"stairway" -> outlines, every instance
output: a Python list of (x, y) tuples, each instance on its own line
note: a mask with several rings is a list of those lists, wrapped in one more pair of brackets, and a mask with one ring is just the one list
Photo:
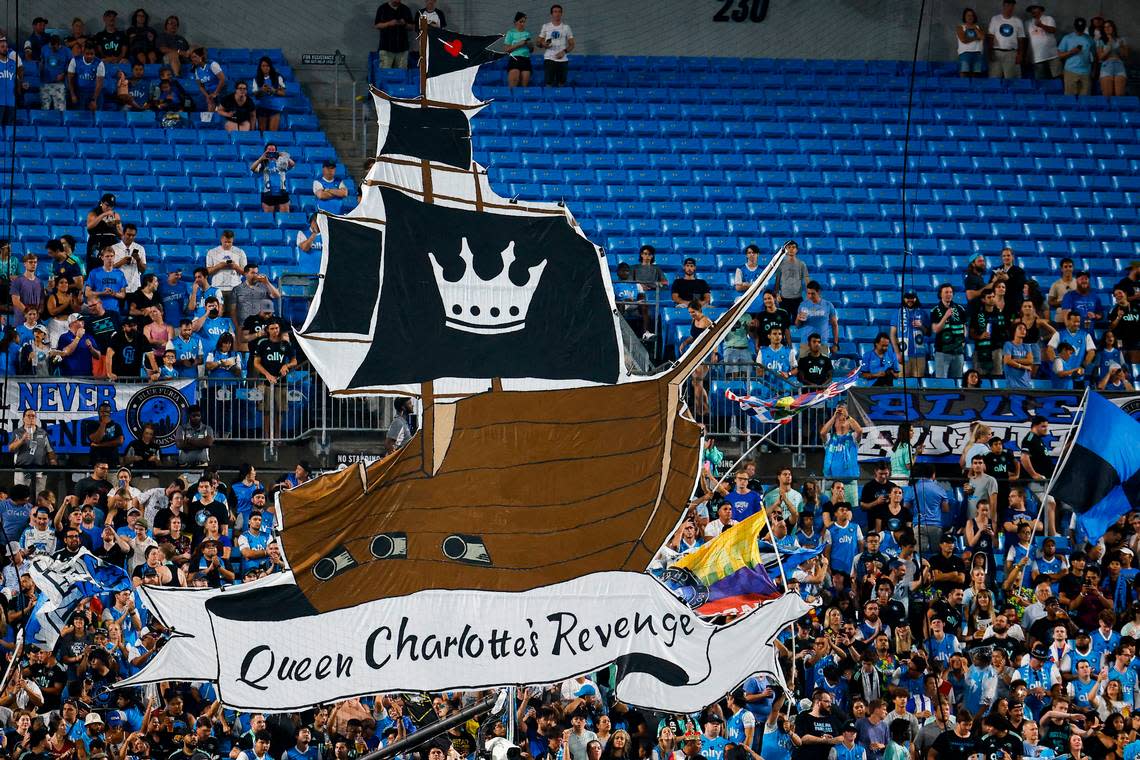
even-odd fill
[[(343, 69), (339, 73), (339, 77), (334, 77), (333, 69), (301, 66), (295, 66), (298, 82), (310, 99), (322, 129), (348, 171), (347, 181), (360, 182), (364, 175), (364, 161), (373, 155), (371, 148), (364, 149), (361, 103), (366, 103), (367, 85), (363, 72), (359, 73), (353, 72), (357, 81), (354, 92), (363, 100), (354, 104), (353, 95), (353, 83)], [(369, 143), (374, 143), (376, 130), (374, 111), (369, 107), (367, 111)], [(356, 107), (355, 140), (353, 134), (353, 107)]]

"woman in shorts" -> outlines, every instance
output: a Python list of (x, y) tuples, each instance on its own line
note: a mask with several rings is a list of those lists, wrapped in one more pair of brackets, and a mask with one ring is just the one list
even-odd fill
[(958, 44), (959, 76), (966, 78), (979, 77), (984, 76), (985, 72), (984, 42), (985, 34), (979, 24), (976, 12), (970, 8), (966, 8), (962, 15), (962, 22), (956, 29)]
[(1100, 63), (1099, 80), (1102, 94), (1107, 97), (1120, 96), (1124, 94), (1126, 82), (1126, 71), (1124, 61), (1128, 56), (1129, 52), (1127, 44), (1119, 35), (1115, 22), (1107, 19), (1104, 22), (1104, 37), (1096, 43), (1097, 58)]
[(505, 50), (509, 53), (508, 70), (508, 87), (520, 86), (525, 87), (529, 86), (532, 69), (530, 55), (534, 47), (531, 33), (525, 29), (527, 20), (526, 14), (518, 11), (515, 15), (513, 28), (508, 31), (504, 38)]

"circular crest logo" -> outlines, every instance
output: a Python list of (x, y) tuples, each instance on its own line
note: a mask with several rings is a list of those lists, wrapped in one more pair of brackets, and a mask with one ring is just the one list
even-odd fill
[(697, 609), (708, 601), (709, 590), (689, 569), (673, 567), (667, 570), (662, 574), (661, 579), (668, 589), (674, 593), (678, 598), (692, 609)]
[(1140, 398), (1137, 399), (1129, 400), (1120, 407), (1124, 412), (1128, 414), (1134, 419), (1140, 422)]
[(186, 419), (189, 405), (180, 391), (168, 385), (152, 385), (144, 388), (133, 395), (126, 409), (126, 426), (135, 438), (141, 437), (143, 426), (150, 423), (155, 429), (154, 445), (165, 447), (174, 443), (176, 433)]
[(1004, 37), (1009, 37), (1013, 35), (1014, 29), (1012, 25), (1008, 24), (1001, 24), (999, 28), (999, 33)]

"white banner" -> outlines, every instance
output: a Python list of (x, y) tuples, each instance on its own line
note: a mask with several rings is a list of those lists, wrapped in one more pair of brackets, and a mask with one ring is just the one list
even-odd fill
[(148, 383), (115, 383), (105, 379), (28, 378), (11, 378), (1, 385), (4, 403), (0, 405), (0, 445), (8, 445), (13, 431), (21, 428), (23, 411), (32, 410), (37, 413), (37, 423), (46, 430), (57, 453), (86, 453), (90, 448), (84, 434), (84, 425), (97, 419), (99, 406), (105, 403), (111, 407), (111, 419), (124, 436), (123, 447), (139, 436), (144, 425), (151, 424), (155, 429), (155, 443), (167, 451), (174, 443), (179, 427), (186, 419), (188, 406), (196, 402), (196, 381), (191, 378)]
[(170, 680), (215, 680), (222, 702), (241, 710), (289, 711), (353, 696), (396, 691), (440, 691), (555, 682), (618, 663), (617, 697), (630, 704), (674, 712), (695, 712), (724, 695), (753, 673), (764, 672), (783, 684), (772, 642), (782, 629), (809, 611), (811, 606), (794, 593), (769, 602), (728, 626), (714, 626), (702, 620), (650, 575), (630, 572), (605, 572), (522, 593), (432, 590), (308, 617), (288, 617), (287, 595), (293, 587), (287, 574), (244, 587), (205, 591), (142, 587), (150, 607), (176, 632), (156, 658), (124, 685)]

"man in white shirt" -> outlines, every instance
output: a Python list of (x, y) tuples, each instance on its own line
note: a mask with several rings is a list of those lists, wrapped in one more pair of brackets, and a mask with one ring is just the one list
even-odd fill
[(1063, 64), (1059, 56), (1056, 34), (1056, 22), (1052, 17), (1044, 14), (1044, 7), (1040, 5), (1031, 5), (1026, 9), (1033, 21), (1027, 21), (1029, 42), (1034, 64), (1036, 78), (1040, 80), (1057, 78), (1061, 75)]
[(114, 253), (113, 266), (121, 270), (127, 282), (125, 290), (128, 294), (135, 291), (140, 287), (140, 278), (147, 268), (145, 247), (136, 242), (137, 232), (137, 226), (132, 223), (128, 223), (123, 226), (122, 239), (113, 245), (112, 249)]
[(247, 259), (245, 252), (239, 247), (234, 246), (234, 234), (232, 230), (224, 230), (221, 236), (220, 245), (209, 250), (206, 257), (206, 267), (211, 285), (224, 295), (226, 313), (232, 313), (234, 306), (230, 291), (242, 282)]
[(544, 50), (544, 86), (563, 86), (567, 83), (568, 61), (568, 54), (574, 50), (575, 42), (570, 25), (562, 23), (563, 9), (561, 5), (555, 3), (550, 9), (551, 21), (544, 24), (541, 29), (537, 45)]
[(1026, 34), (1024, 21), (1014, 16), (1015, 0), (1003, 0), (1001, 13), (992, 17), (988, 25), (987, 39), (990, 49), (991, 64), (989, 74), (993, 78), (1017, 79), (1021, 77), (1021, 66), (1026, 45)]

